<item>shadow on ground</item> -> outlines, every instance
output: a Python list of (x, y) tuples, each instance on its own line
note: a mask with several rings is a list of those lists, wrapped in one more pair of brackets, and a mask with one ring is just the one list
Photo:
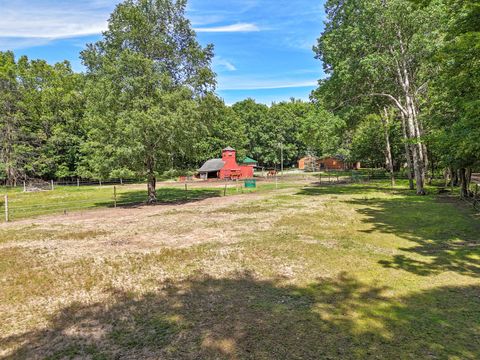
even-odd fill
[(320, 279), (309, 287), (282, 286), (280, 281), (259, 281), (247, 272), (225, 278), (217, 279), (199, 275), (181, 283), (159, 284), (160, 290), (140, 296), (112, 291), (112, 305), (96, 304), (89, 305), (75, 304), (67, 307), (52, 317), (44, 329), (0, 339), (0, 348), (19, 347), (7, 358), (85, 358), (104, 359), (117, 358), (176, 359), (284, 359), (445, 358), (473, 359), (480, 353), (479, 330), (480, 287), (443, 287), (392, 300), (385, 295), (388, 289), (369, 286), (343, 274), (335, 279)]
[[(410, 196), (401, 198), (387, 199), (354, 200), (349, 202), (361, 206), (356, 210), (365, 216), (363, 221), (373, 225), (371, 229), (364, 232), (368, 233), (376, 231), (386, 233), (391, 233), (416, 243), (414, 246), (399, 248), (408, 255), (396, 255), (390, 260), (384, 260), (380, 262), (385, 267), (401, 269), (420, 275), (427, 275), (447, 271), (451, 271), (470, 276), (480, 276), (480, 223), (474, 219), (468, 209), (461, 206), (454, 200), (449, 201), (444, 198), (435, 198)], [(417, 255), (422, 255), (420, 259)]]
[(299, 191), (296, 195), (320, 196), (318, 195), (358, 195), (360, 194), (367, 195), (370, 193), (380, 192), (384, 191), (393, 194), (405, 194), (409, 192), (409, 190), (399, 189), (397, 188), (393, 189), (385, 184), (379, 185), (369, 185), (354, 183), (356, 184), (335, 184), (315, 183), (311, 185), (313, 186), (306, 187)]
[[(199, 201), (213, 197), (221, 197), (221, 190), (195, 189), (188, 189), (187, 191), (181, 188), (161, 188), (157, 190), (157, 202), (153, 205), (159, 205), (182, 204)], [(122, 207), (131, 207), (142, 206), (146, 204), (147, 197), (146, 190), (138, 190), (136, 191), (129, 191), (118, 194), (117, 199), (117, 206)], [(113, 200), (106, 202), (100, 202), (95, 204), (95, 206), (102, 207), (113, 207)]]
[[(387, 186), (363, 185), (353, 185), (349, 186), (328, 186), (310, 187), (302, 190), (297, 194), (314, 196), (327, 195), (365, 195), (351, 200), (339, 200), (355, 206), (357, 212), (363, 215), (362, 222), (373, 225), (370, 230), (359, 230), (368, 233), (376, 232), (392, 234), (416, 243), (414, 246), (399, 248), (407, 254), (396, 255), (390, 260), (383, 260), (379, 262), (385, 267), (405, 270), (420, 275), (427, 275), (447, 271), (451, 271), (470, 276), (480, 277), (480, 224), (471, 211), (457, 200), (444, 196), (416, 196), (413, 192), (406, 189), (393, 189)], [(393, 198), (369, 197), (369, 193), (384, 192), (396, 196)]]

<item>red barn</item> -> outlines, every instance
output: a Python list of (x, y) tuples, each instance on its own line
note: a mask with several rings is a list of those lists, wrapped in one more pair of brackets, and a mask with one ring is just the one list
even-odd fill
[(255, 162), (248, 162), (248, 164), (238, 164), (236, 158), (236, 150), (230, 147), (228, 147), (222, 150), (222, 159), (213, 159), (206, 161), (198, 171), (202, 179), (211, 179), (215, 178), (222, 179), (239, 179), (252, 178), (254, 172)]

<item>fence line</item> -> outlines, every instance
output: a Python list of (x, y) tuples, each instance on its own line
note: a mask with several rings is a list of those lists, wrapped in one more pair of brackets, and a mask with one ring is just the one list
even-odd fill
[[(121, 206), (144, 203), (146, 199), (146, 194), (144, 190), (134, 190), (130, 188), (117, 188), (117, 185), (106, 185), (103, 191), (81, 194), (79, 199), (74, 198), (80, 194), (75, 191), (66, 193), (57, 199), (54, 197), (46, 200), (39, 198), (35, 199), (38, 203), (28, 204), (29, 195), (19, 195), (19, 197), (5, 195), (3, 203), (0, 203), (0, 211), (5, 212), (5, 221), (9, 221), (29, 217), (48, 214), (58, 214), (69, 211), (87, 209)], [(158, 199), (164, 204), (198, 200), (213, 196), (226, 196), (228, 187), (228, 195), (239, 194), (239, 186), (244, 194), (243, 182), (230, 182), (225, 182), (225, 186), (208, 187), (216, 183), (196, 183), (204, 187), (190, 187), (186, 182), (183, 186), (158, 188), (157, 192), (165, 191), (165, 199)], [(259, 179), (260, 183), (274, 185), (275, 190), (289, 185), (289, 181), (304, 180), (312, 180), (320, 185), (356, 183), (390, 179), (389, 175), (357, 173), (353, 172), (342, 174), (334, 173), (326, 174), (290, 176)], [(475, 209), (480, 210), (480, 200), (479, 185), (475, 185), (472, 197), (464, 199), (472, 204)], [(63, 190), (54, 189), (51, 193), (55, 194)], [(50, 205), (44, 201), (51, 201)]]

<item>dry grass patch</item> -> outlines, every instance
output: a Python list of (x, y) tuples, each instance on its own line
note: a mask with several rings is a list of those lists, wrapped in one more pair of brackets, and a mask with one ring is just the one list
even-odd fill
[[(3, 241), (0, 251), (0, 357), (24, 359), (37, 358), (66, 359), (86, 358), (99, 359), (236, 359), (397, 358), (400, 351), (407, 358), (431, 358), (474, 359), (480, 351), (479, 336), (480, 280), (478, 236), (480, 227), (467, 209), (448, 203), (438, 203), (435, 197), (416, 198), (400, 187), (393, 191), (378, 185), (309, 187), (203, 200), (197, 203), (133, 209), (101, 217), (96, 214), (68, 217), (68, 225), (49, 218), (32, 227), (26, 221), (0, 228)], [(37, 238), (30, 237), (39, 229), (46, 232)], [(19, 230), (20, 238), (13, 236), (14, 229)]]

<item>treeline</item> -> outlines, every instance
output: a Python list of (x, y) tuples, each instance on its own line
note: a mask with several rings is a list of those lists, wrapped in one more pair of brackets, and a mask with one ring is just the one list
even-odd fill
[(211, 67), (214, 46), (200, 46), (185, 14), (186, 0), (129, 0), (117, 6), (100, 41), (87, 45), (80, 55), (87, 72), (80, 74), (73, 72), (68, 62), (51, 65), (42, 60), (16, 59), (12, 52), (0, 53), (0, 175), (9, 184), (28, 178), (53, 179), (75, 177), (98, 179), (140, 177), (148, 179), (149, 199), (155, 202), (155, 183), (158, 176), (167, 173), (176, 174), (197, 168), (206, 159), (219, 156), (220, 150), (227, 145), (237, 148), (240, 157), (249, 155), (265, 166), (277, 166), (283, 153), (285, 165), (294, 165), (299, 157), (309, 154), (320, 156), (340, 155), (369, 167), (386, 167), (395, 182), (394, 174), (400, 170), (408, 173), (411, 188), (424, 195), (424, 185), (436, 174), (443, 173), (453, 185), (461, 184), (463, 194), (467, 195), (471, 175), (480, 165), (480, 102), (480, 37), (479, 32), (480, 6), (477, 1), (457, 0), (414, 1), (404, 0), (329, 0), (326, 5), (327, 19), (325, 29), (314, 48), (315, 56), (322, 61), (327, 78), (320, 81), (309, 102), (294, 99), (267, 106), (248, 99), (227, 107), (215, 93), (216, 79)]
[[(344, 121), (312, 103), (293, 99), (267, 106), (248, 99), (229, 106), (212, 93), (208, 93), (195, 104), (202, 109), (190, 118), (180, 119), (173, 114), (172, 119), (152, 120), (153, 124), (143, 124), (149, 118), (140, 118), (134, 122), (114, 120), (124, 109), (117, 109), (117, 114), (113, 113), (115, 106), (119, 106), (117, 97), (111, 97), (109, 107), (104, 107), (104, 96), (111, 96), (97, 80), (88, 75), (73, 72), (68, 61), (51, 65), (42, 60), (29, 60), (25, 55), (16, 60), (13, 52), (0, 52), (1, 130), (1, 177), (11, 184), (31, 178), (55, 179), (76, 178), (102, 179), (145, 176), (142, 159), (138, 157), (139, 169), (135, 167), (116, 153), (121, 149), (128, 158), (135, 157), (146, 144), (141, 142), (151, 131), (154, 142), (160, 139), (163, 147), (168, 141), (168, 137), (161, 140), (162, 135), (171, 136), (171, 149), (166, 150), (163, 158), (154, 152), (158, 164), (153, 171), (159, 176), (164, 172), (180, 173), (197, 168), (206, 159), (219, 156), (222, 148), (233, 145), (238, 151), (239, 157), (248, 156), (255, 158), (260, 164), (270, 167), (279, 165), (282, 151), (285, 166), (294, 166), (299, 158), (306, 154), (347, 155), (348, 148), (342, 148), (343, 134), (346, 125)], [(128, 99), (129, 105), (148, 98), (136, 92), (139, 99)], [(186, 143), (178, 151), (174, 151), (174, 143), (182, 140)], [(170, 120), (171, 129), (164, 129)], [(183, 136), (178, 136), (175, 131), (183, 132)], [(144, 134), (138, 134), (134, 133), (143, 130)], [(182, 121), (191, 121), (183, 125)], [(118, 136), (112, 137), (118, 131)]]
[(351, 144), (352, 154), (374, 163), (383, 161), (391, 172), (394, 183), (394, 169), (407, 163), (411, 189), (415, 186), (418, 194), (425, 194), (424, 186), (429, 176), (438, 171), (449, 171), (445, 174), (454, 185), (461, 184), (463, 196), (467, 196), (472, 172), (480, 166), (480, 46), (480, 2), (473, 0), (329, 0), (326, 5), (327, 20), (326, 27), (314, 49), (317, 58), (321, 60), (328, 77), (313, 94), (313, 99), (346, 121), (352, 140)]
[(249, 155), (267, 167), (278, 164), (282, 152), (286, 164), (294, 164), (299, 157), (309, 151), (320, 153), (340, 151), (344, 121), (314, 104), (294, 100), (266, 107), (249, 99), (228, 107), (215, 93), (216, 78), (211, 68), (213, 45), (201, 46), (185, 15), (186, 0), (128, 0), (118, 5), (109, 20), (108, 27), (100, 41), (87, 45), (80, 55), (87, 72), (75, 74), (67, 62), (51, 65), (41, 60), (30, 60), (24, 56), (16, 59), (12, 52), (0, 52), (0, 99), (1, 173), (8, 185), (29, 178), (53, 179), (75, 177), (98, 179), (142, 177), (147, 179), (149, 201), (156, 201), (155, 185), (157, 177), (168, 172), (195, 169), (206, 159), (219, 156), (222, 148), (232, 146), (237, 148), (240, 156)]

